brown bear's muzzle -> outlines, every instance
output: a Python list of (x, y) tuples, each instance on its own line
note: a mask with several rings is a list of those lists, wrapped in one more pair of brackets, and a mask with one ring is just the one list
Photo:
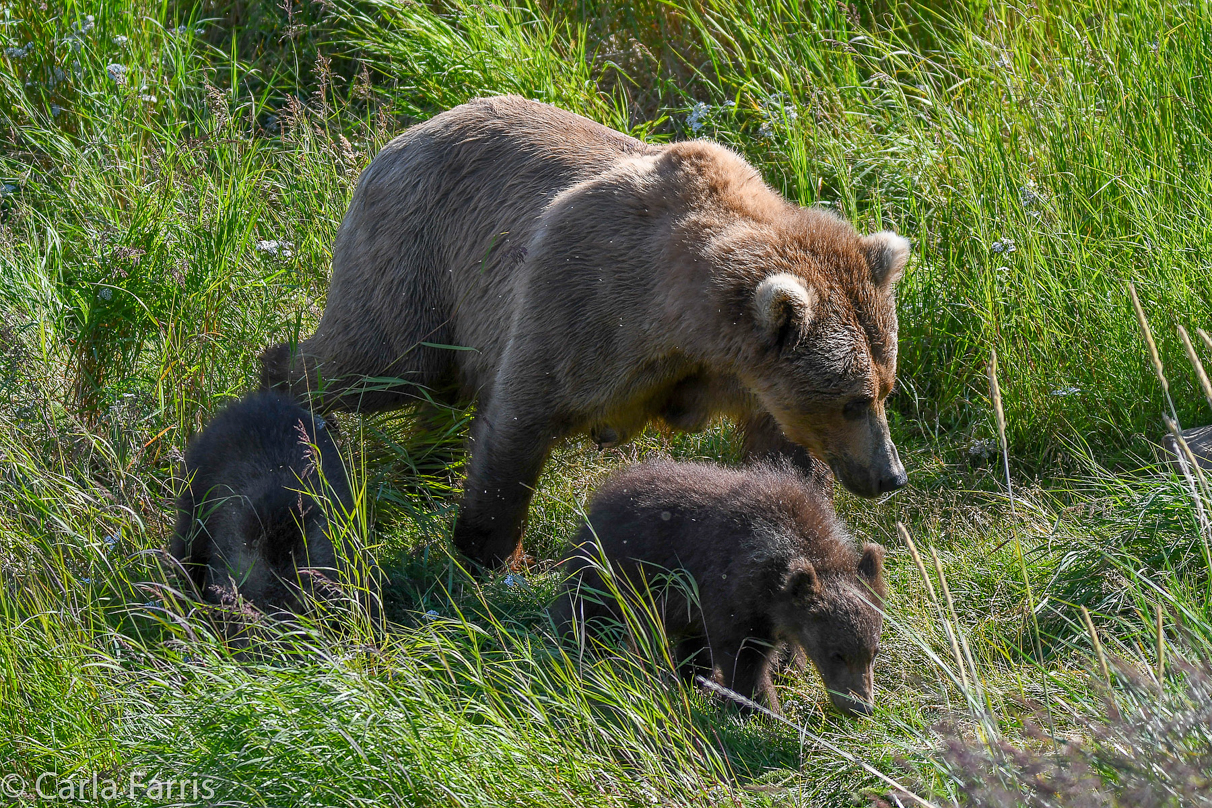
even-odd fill
[(874, 708), (874, 673), (873, 666), (869, 665), (856, 675), (848, 672), (840, 677), (841, 681), (836, 681), (828, 687), (831, 704), (841, 712), (847, 715), (871, 715)]
[(835, 475), (849, 491), (859, 496), (873, 498), (897, 490), (908, 483), (907, 475), (896, 448), (890, 439), (886, 439), (866, 465), (852, 455), (830, 458), (829, 464)]

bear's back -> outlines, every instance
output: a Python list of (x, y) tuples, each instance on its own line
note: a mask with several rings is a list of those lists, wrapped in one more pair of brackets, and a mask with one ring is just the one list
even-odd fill
[(324, 422), (286, 396), (273, 393), (258, 393), (235, 402), (219, 413), (189, 445), (185, 459), (185, 472), (195, 499), (202, 500), (213, 489), (228, 488), (247, 498), (255, 498), (264, 491), (300, 487), (298, 477), (317, 462), (312, 447), (319, 451), (321, 469), (337, 496), (346, 502), (350, 498), (348, 486), (336, 447)]
[(794, 560), (804, 558), (823, 571), (852, 566), (856, 558), (852, 541), (839, 521), (824, 490), (783, 465), (761, 464), (744, 469), (730, 469), (708, 463), (656, 460), (629, 467), (612, 478), (597, 492), (589, 514), (589, 526), (584, 527), (577, 543), (594, 542), (608, 558), (618, 561), (634, 561), (685, 570), (700, 580), (731, 577), (738, 585), (742, 579), (778, 578)]

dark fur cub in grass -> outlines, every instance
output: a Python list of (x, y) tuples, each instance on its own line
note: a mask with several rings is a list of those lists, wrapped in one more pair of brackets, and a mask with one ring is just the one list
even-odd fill
[(178, 502), (178, 518), (170, 552), (184, 567), (197, 590), (207, 602), (228, 608), (240, 598), (268, 614), (303, 611), (303, 593), (332, 603), (343, 598), (337, 580), (347, 580), (353, 548), (335, 547), (331, 537), (341, 529), (330, 520), (354, 512), (354, 499), (341, 457), (325, 422), (285, 395), (258, 392), (238, 401), (219, 413), (189, 445), (185, 459), (185, 487)]
[(567, 627), (573, 616), (590, 623), (597, 617), (618, 618), (616, 602), (585, 590), (605, 590), (604, 581), (585, 557), (609, 559), (621, 591), (662, 578), (664, 571), (684, 571), (696, 581), (700, 603), (689, 602), (683, 586), (662, 587), (656, 601), (679, 662), (707, 667), (718, 682), (751, 698), (760, 692), (774, 711), (781, 709), (769, 677), (780, 646), (800, 648), (819, 670), (835, 706), (847, 713), (870, 713), (873, 703), (873, 665), (882, 628), (882, 605), (886, 590), (882, 575), (883, 549), (872, 543), (857, 550), (824, 492), (785, 466), (762, 465), (742, 471), (702, 463), (655, 461), (628, 468), (613, 477), (598, 491), (568, 562), (572, 574), (568, 588), (552, 610), (558, 626)]

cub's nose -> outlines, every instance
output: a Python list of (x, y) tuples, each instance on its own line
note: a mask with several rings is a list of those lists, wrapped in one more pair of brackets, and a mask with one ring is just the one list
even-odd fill
[(888, 493), (899, 489), (905, 486), (908, 482), (907, 475), (902, 467), (889, 474), (884, 475), (879, 481), (878, 488), (880, 494)]
[(872, 714), (873, 710), (873, 704), (866, 700), (852, 696), (842, 696), (837, 694), (833, 694), (831, 700), (834, 705), (838, 710), (847, 715), (858, 716), (868, 716)]

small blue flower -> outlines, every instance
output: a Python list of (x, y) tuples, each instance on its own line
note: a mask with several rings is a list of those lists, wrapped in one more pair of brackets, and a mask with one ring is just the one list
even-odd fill
[(124, 85), (126, 82), (126, 76), (127, 68), (123, 65), (116, 63), (110, 63), (106, 68), (107, 73), (114, 82), (119, 85)]
[(1011, 239), (999, 239), (992, 244), (991, 247), (992, 252), (999, 254), (1016, 252), (1017, 248), (1015, 242)]
[(16, 47), (7, 47), (4, 52), (7, 57), (11, 59), (22, 59), (30, 53), (33, 47), (34, 43), (31, 41), (22, 46)]
[(117, 46), (122, 47), (128, 44), (129, 40), (128, 36), (122, 35), (117, 35), (112, 38), (113, 44)]
[(687, 118), (687, 127), (696, 134), (704, 128), (704, 120), (708, 115), (710, 111), (710, 106), (703, 102), (698, 102), (692, 108)]
[(431, 609), (424, 614), (423, 617), (426, 621), (431, 621), (436, 620), (440, 618), (440, 613), (435, 610)]

